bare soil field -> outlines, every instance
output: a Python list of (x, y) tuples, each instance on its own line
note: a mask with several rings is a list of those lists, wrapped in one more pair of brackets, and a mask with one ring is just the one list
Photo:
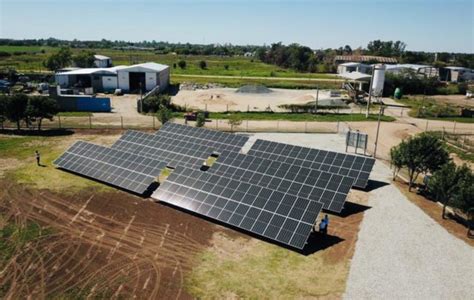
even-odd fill
[(474, 99), (469, 99), (464, 96), (466, 95), (437, 95), (433, 96), (429, 96), (426, 98), (434, 100), (438, 103), (443, 104), (449, 104), (460, 107), (474, 107)]
[[(271, 89), (271, 93), (237, 93), (235, 88), (213, 88), (215, 89), (197, 90), (181, 90), (177, 95), (172, 97), (172, 103), (197, 110), (205, 110), (207, 104), (207, 110), (215, 112), (224, 112), (228, 110), (237, 111), (265, 111), (266, 108), (270, 107), (272, 111), (278, 112), (286, 110), (278, 108), (278, 105), (285, 104), (303, 104), (314, 100), (316, 95), (316, 90)], [(319, 90), (319, 99), (329, 99), (329, 91)]]

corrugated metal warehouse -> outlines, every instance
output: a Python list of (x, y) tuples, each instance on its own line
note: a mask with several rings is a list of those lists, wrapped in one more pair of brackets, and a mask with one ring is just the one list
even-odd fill
[(79, 87), (84, 88), (92, 87), (95, 92), (112, 91), (118, 88), (125, 92), (139, 92), (141, 87), (143, 91), (150, 91), (159, 85), (159, 91), (163, 91), (168, 87), (170, 74), (169, 70), (169, 66), (151, 62), (128, 66), (119, 66), (108, 68), (84, 68), (63, 72), (59, 72), (55, 74), (56, 83), (63, 88)]

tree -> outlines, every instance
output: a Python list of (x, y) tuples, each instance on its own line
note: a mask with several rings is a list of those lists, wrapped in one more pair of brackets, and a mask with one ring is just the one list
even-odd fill
[(30, 97), (26, 110), (26, 114), (29, 118), (33, 118), (37, 120), (38, 128), (40, 132), (43, 119), (48, 119), (52, 121), (54, 116), (57, 112), (57, 104), (55, 100), (51, 98), (47, 97), (39, 96)]
[(173, 119), (172, 112), (164, 105), (160, 105), (160, 107), (157, 113), (157, 117), (159, 121), (163, 124), (167, 123), (169, 121)]
[(79, 54), (73, 57), (73, 61), (77, 67), (86, 68), (94, 67), (95, 65), (95, 56), (94, 58), (95, 53), (91, 51), (81, 51)]
[(26, 109), (28, 104), (28, 97), (24, 94), (15, 94), (12, 96), (8, 97), (6, 102), (5, 109), (5, 115), (11, 122), (16, 122), (18, 131), (20, 129), (20, 124), (21, 120), (27, 117), (26, 113)]
[(186, 67), (186, 61), (182, 60), (181, 59), (178, 63), (178, 65), (181, 69), (185, 69)]
[(202, 69), (207, 69), (207, 65), (206, 61), (202, 60), (199, 62), (199, 67)]
[(394, 154), (395, 152), (397, 161), (394, 161), (393, 164), (401, 165), (408, 169), (409, 177), (409, 192), (420, 173), (421, 174), (426, 174), (430, 171), (432, 173), (436, 171), (443, 165), (449, 161), (449, 154), (444, 148), (443, 143), (434, 135), (426, 133), (423, 133), (414, 137), (410, 137), (407, 141), (401, 143), (395, 147)]
[(474, 174), (466, 164), (458, 167), (453, 163), (449, 162), (436, 171), (430, 179), (428, 183), (428, 189), (435, 197), (437, 201), (441, 201), (443, 204), (443, 208), (442, 217), (445, 218), (446, 207), (452, 202), (452, 206), (460, 209), (466, 212), (472, 207), (474, 207), (473, 197), (474, 178)]
[(204, 126), (206, 121), (205, 114), (204, 112), (198, 112), (196, 118), (196, 127), (202, 127)]
[(225, 64), (224, 67), (225, 70), (228, 70), (229, 69), (229, 65), (227, 64)]
[(8, 96), (1, 94), (0, 95), (0, 123), (3, 130), (3, 123), (7, 120), (6, 113), (6, 108), (8, 97)]
[(234, 126), (238, 126), (241, 125), (242, 121), (241, 117), (237, 114), (230, 114), (228, 118), (228, 123), (231, 127), (231, 131), (233, 131), (234, 127)]
[(55, 71), (62, 68), (69, 66), (71, 62), (72, 58), (72, 53), (70, 49), (69, 48), (63, 47), (56, 53), (50, 55), (44, 62), (44, 66), (50, 70)]
[(391, 179), (395, 180), (396, 177), (403, 166), (404, 164), (402, 152), (405, 150), (402, 150), (406, 147), (405, 145), (405, 141), (403, 141), (397, 146), (399, 147), (394, 147), (390, 149), (391, 167), (393, 167), (393, 178)]

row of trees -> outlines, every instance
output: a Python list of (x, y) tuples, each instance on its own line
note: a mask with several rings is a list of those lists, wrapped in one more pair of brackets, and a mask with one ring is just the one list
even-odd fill
[(29, 126), (34, 122), (36, 122), (38, 130), (41, 130), (41, 127), (43, 119), (47, 119), (52, 120), (58, 110), (56, 101), (52, 98), (41, 96), (28, 96), (24, 94), (16, 94), (12, 95), (0, 95), (0, 121), (2, 124), (7, 120), (16, 123), (18, 131), (20, 130), (22, 120)]
[(89, 67), (94, 67), (94, 63), (95, 59), (94, 57), (95, 53), (93, 51), (87, 50), (80, 51), (80, 52), (74, 56), (70, 48), (66, 47), (62, 47), (59, 51), (50, 55), (44, 62), (44, 66), (49, 69), (53, 71), (57, 71), (59, 69), (71, 66), (73, 64), (78, 67), (86, 68)]
[(445, 217), (446, 206), (450, 205), (454, 207), (458, 208), (467, 213), (474, 208), (474, 174), (470, 168), (466, 165), (458, 167), (451, 161), (442, 141), (436, 135), (429, 133), (424, 133), (408, 138), (390, 150), (391, 164), (393, 168), (393, 180), (402, 168), (406, 168), (408, 172), (410, 192), (420, 174), (426, 175), (432, 174), (428, 181), (427, 186), (428, 190), (436, 200), (440, 201), (444, 204), (443, 211), (443, 217)]

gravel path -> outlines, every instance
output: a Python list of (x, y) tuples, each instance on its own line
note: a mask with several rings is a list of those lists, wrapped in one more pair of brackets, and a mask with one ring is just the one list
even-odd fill
[[(411, 202), (395, 187), (390, 184), (370, 192), (369, 204), (372, 208), (366, 211), (359, 235), (346, 289), (345, 299), (471, 299), (474, 294), (474, 284), (472, 277), (474, 266), (474, 248), (453, 236)], [(372, 174), (373, 178), (386, 178), (389, 183), (390, 173), (387, 166), (377, 163)]]

